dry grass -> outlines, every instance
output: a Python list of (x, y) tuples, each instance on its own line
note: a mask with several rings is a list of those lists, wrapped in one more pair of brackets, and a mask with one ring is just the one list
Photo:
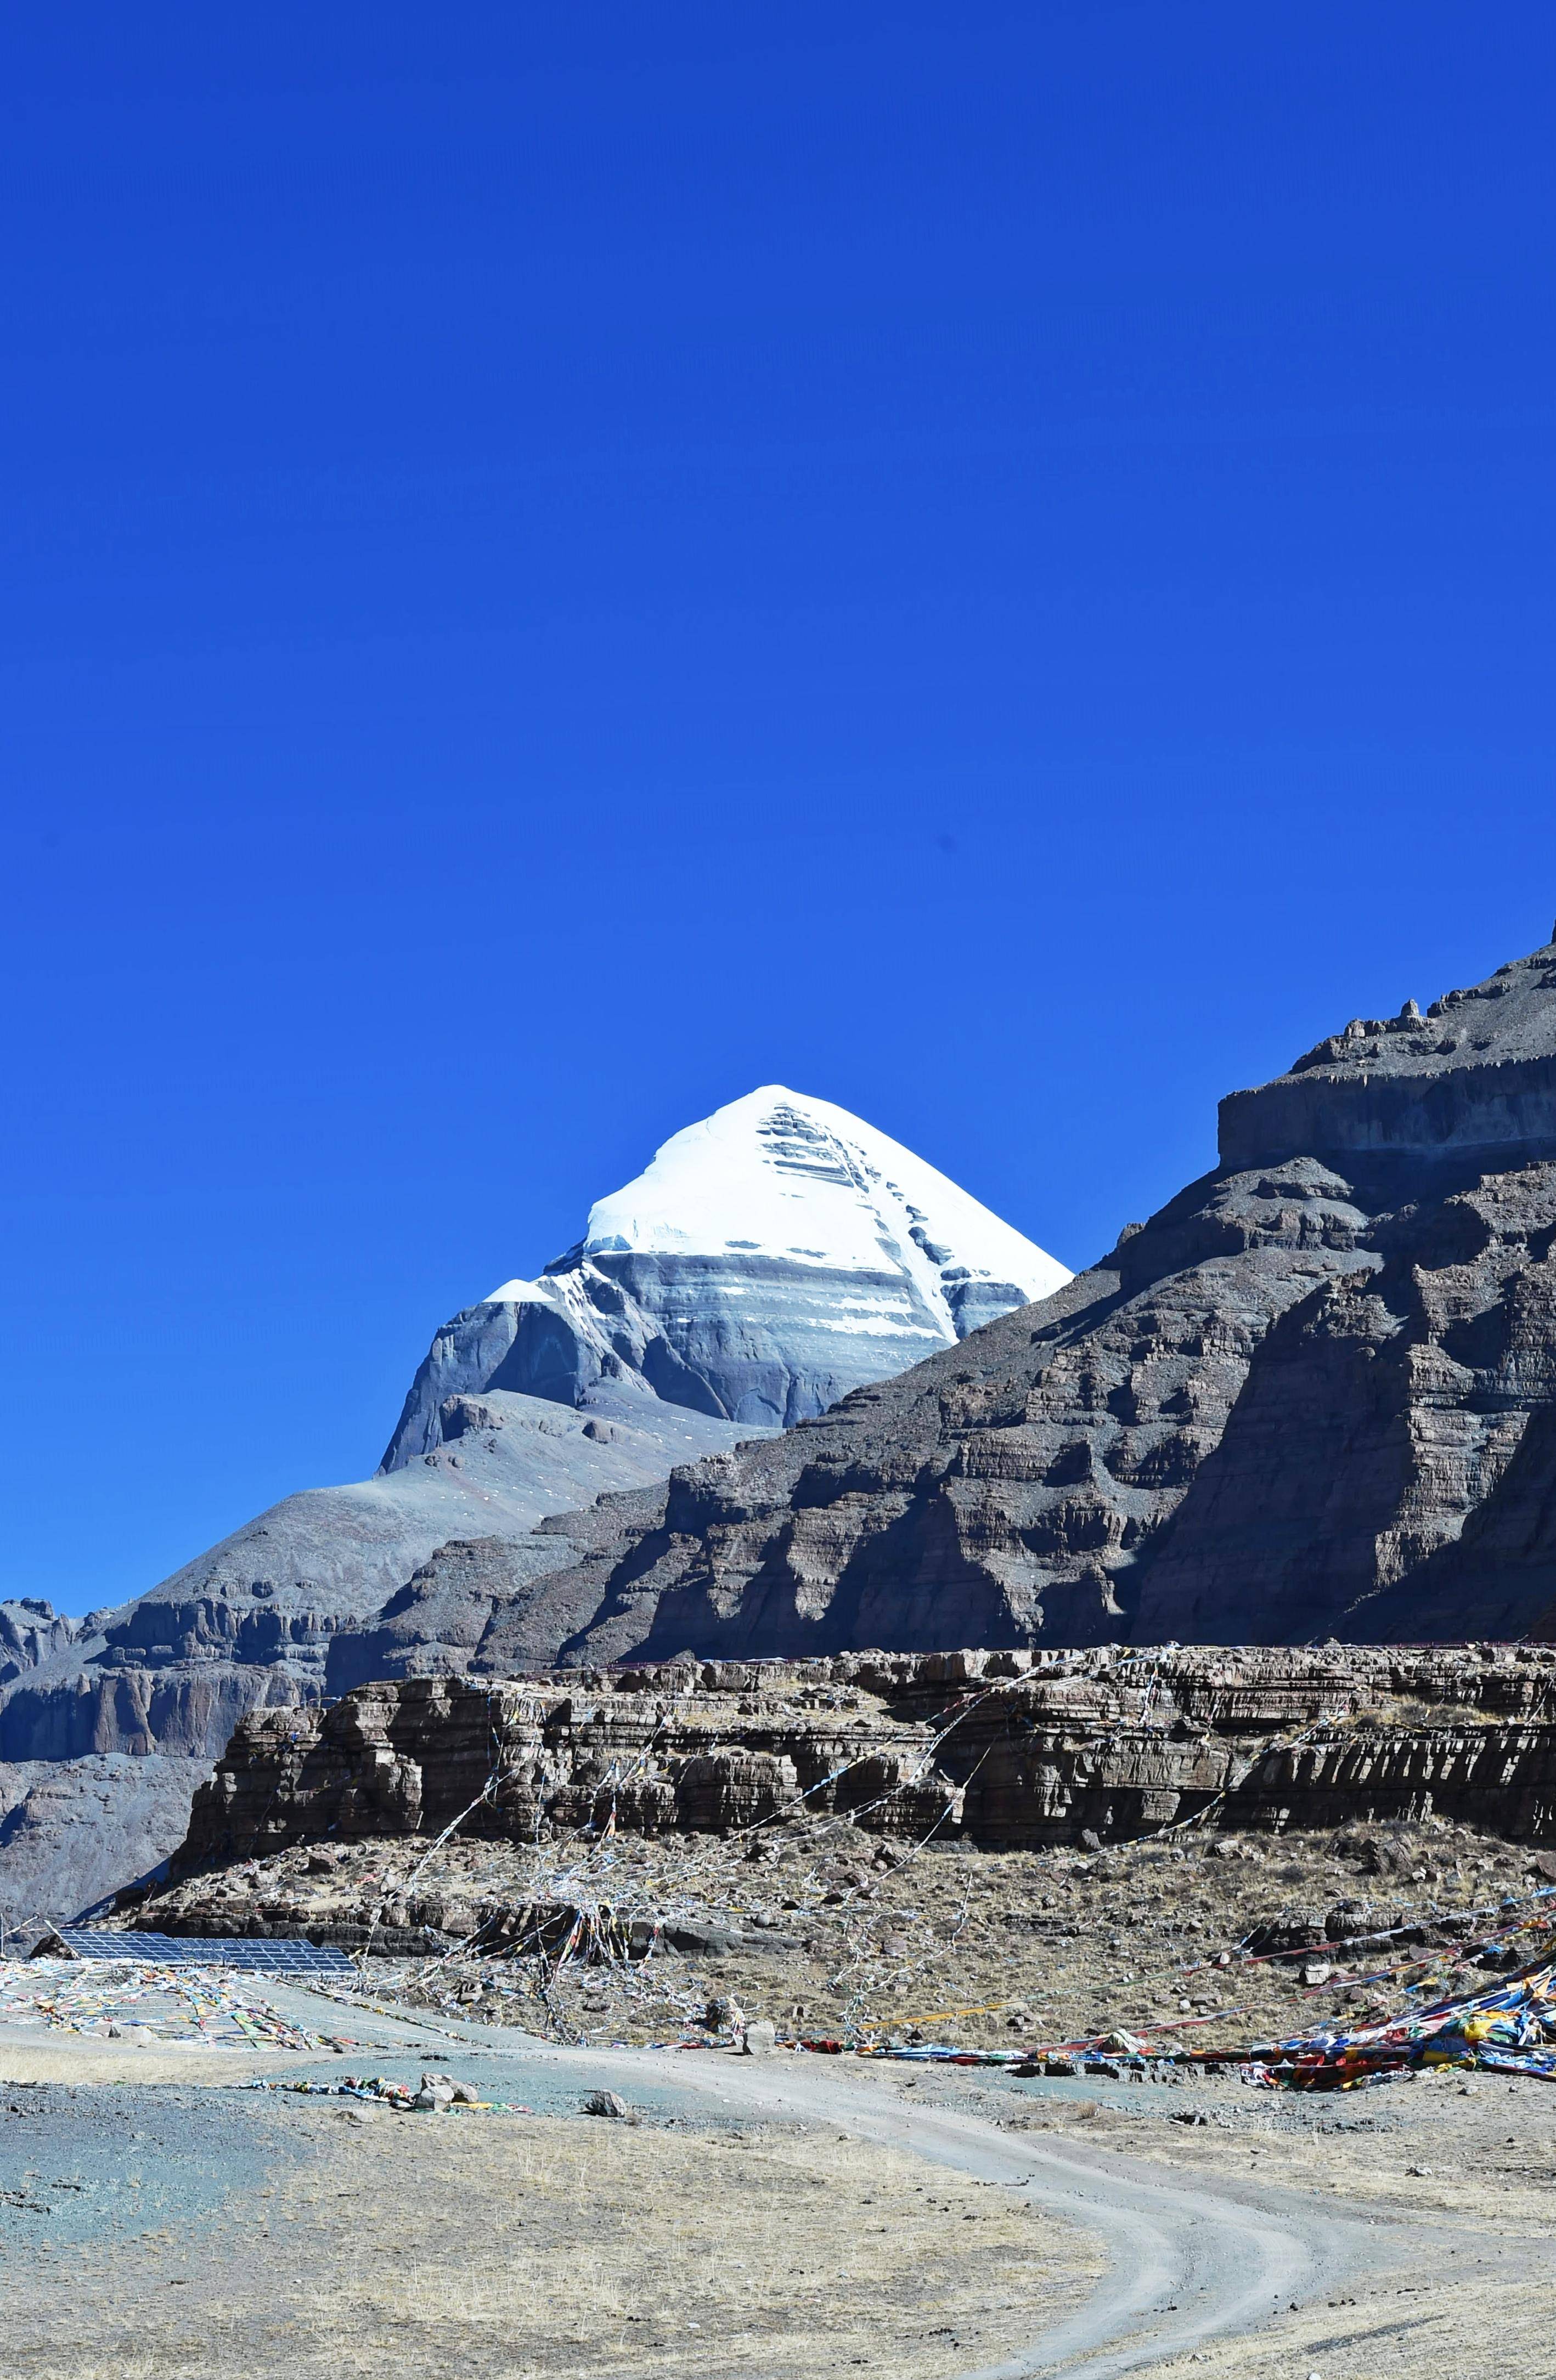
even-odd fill
[[(64, 2082), (81, 2086), (120, 2083), (214, 2086), (246, 2082), (253, 2075), (281, 2072), (286, 2054), (261, 2050), (207, 2050), (125, 2043), (99, 2046), (62, 2033), (6, 2034), (0, 2029), (0, 2079), (19, 2083)], [(286, 2063), (307, 2062), (294, 2056)]]
[(8, 2341), (6, 2370), (19, 2380), (268, 2380), (268, 2375), (468, 2374), (495, 2380), (622, 2380), (651, 2373), (688, 2380), (791, 2380), (856, 2366), (883, 2380), (929, 2380), (1012, 2350), (1079, 2298), (1100, 2265), (1089, 2241), (1005, 2192), (832, 2133), (707, 2137), (582, 2119), (369, 2117), (360, 2125), (306, 2107), (294, 2119), (314, 2142), (307, 2166), (212, 2239), (140, 2239), (116, 2251), (110, 2288), (81, 2255), (58, 2254), (42, 2266)]
[(1467, 2287), (1426, 2270), (1418, 2279), (1393, 2279), (1276, 2319), (1267, 2331), (1210, 2345), (1192, 2357), (1176, 2357), (1153, 2368), (1154, 2380), (1295, 2380), (1318, 2371), (1324, 2380), (1547, 2380), (1556, 2366), (1548, 2314), (1541, 2302), (1548, 2292), (1513, 2276)]
[[(748, 1943), (722, 1958), (664, 1956), (620, 1969), (573, 1963), (538, 2000), (536, 1961), (449, 1962), (432, 1968), (411, 2003), (543, 2032), (554, 2016), (565, 2036), (596, 2043), (674, 2039), (700, 2016), (710, 1993), (733, 1995), (746, 2010), (801, 2034), (921, 2032), (972, 2046), (1064, 2041), (1123, 2027), (1171, 2041), (1186, 2017), (1189, 2043), (1232, 2048), (1381, 2003), (1377, 1983), (1305, 1992), (1297, 1964), (1237, 1959), (1233, 1949), (1257, 1924), (1302, 1910), (1321, 1940), (1325, 1912), (1342, 1900), (1367, 1910), (1368, 1928), (1394, 1925), (1428, 1908), (1493, 1910), (1501, 1894), (1527, 1889), (1528, 1856), (1502, 1840), (1427, 1827), (1397, 1839), (1401, 1873), (1368, 1874), (1324, 1835), (1241, 1838), (1232, 1858), (1215, 1857), (1197, 1835), (1173, 1846), (1138, 1843), (1090, 1861), (1064, 1853), (927, 1853), (896, 1871), (876, 1872), (869, 1841), (835, 1826), (817, 1829), (818, 1844), (757, 1866), (713, 1837), (667, 1838), (614, 1850), (612, 1891), (669, 1908), (689, 1901), (748, 1927)], [(524, 1898), (526, 1852), (511, 1845), (449, 1846), (450, 1876), (480, 1873), (486, 1887)], [(1335, 1965), (1369, 1978), (1419, 1957), (1403, 1945), (1396, 1953), (1336, 1953)], [(756, 1912), (805, 1941), (789, 1950), (759, 1950), (749, 1926)]]
[[(1291, 2103), (1231, 2085), (1201, 2093), (1236, 2129), (1182, 2129), (1099, 2107), (1085, 2128), (1096, 2142), (1218, 2189), (1246, 2177), (1303, 2196), (1371, 2227), (1376, 2270), (1335, 2276), (1315, 2302), (1275, 2310), (1267, 2324), (1160, 2365), (1161, 2380), (1543, 2380), (1556, 2371), (1549, 2309), (1556, 2263), (1556, 2090), (1477, 2079), (1468, 2090), (1447, 2070), (1418, 2083), (1358, 2100), (1342, 2094), (1324, 2104), (1323, 2119), (1335, 2123), (1378, 2122), (1378, 2132), (1283, 2131)], [(1080, 2120), (1068, 2109), (1053, 2107), (1030, 2128), (1067, 2131)]]

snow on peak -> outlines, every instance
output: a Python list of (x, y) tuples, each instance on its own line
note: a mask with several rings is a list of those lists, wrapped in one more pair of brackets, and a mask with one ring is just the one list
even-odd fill
[(441, 1337), (413, 1420), (414, 1451), (434, 1442), (442, 1396), (499, 1377), (504, 1388), (573, 1402), (613, 1382), (745, 1426), (783, 1428), (826, 1409), (857, 1387), (897, 1374), (1013, 1308), (1051, 1294), (1070, 1278), (1064, 1268), (901, 1145), (832, 1103), (769, 1085), (671, 1137), (640, 1176), (591, 1208), (586, 1237), (535, 1281), (508, 1281)]
[[(962, 1282), (1011, 1283), (1026, 1300), (1046, 1296), (1070, 1278), (1067, 1269), (913, 1153), (840, 1107), (777, 1086), (767, 1085), (672, 1136), (639, 1177), (593, 1206), (579, 1257), (642, 1253), (761, 1258), (840, 1271), (906, 1272), (951, 1339), (957, 1335), (954, 1316)], [(492, 1292), (490, 1303), (548, 1293), (517, 1280)]]

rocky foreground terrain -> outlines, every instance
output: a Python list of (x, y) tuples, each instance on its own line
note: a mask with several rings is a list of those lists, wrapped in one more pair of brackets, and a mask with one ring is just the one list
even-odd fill
[(844, 1822), (788, 1822), (735, 1848), (708, 1836), (572, 1847), (568, 1856), (513, 1843), (408, 1844), (398, 1836), (281, 1853), (176, 1887), (137, 1912), (142, 1925), (179, 1934), (293, 1929), (320, 1939), (372, 1942), (369, 1987), (375, 1998), (587, 2043), (647, 2043), (728, 2034), (745, 2020), (772, 2022), (782, 2038), (923, 2042), (1039, 2050), (1115, 2036), (1163, 2057), (1183, 2046), (1240, 2058), (1253, 2043), (1398, 2006), (1408, 1984), (1441, 1970), (1479, 1980), (1488, 1940), (1535, 1957), (1549, 1933), (1516, 1929), (1540, 1918), (1550, 1878), (1528, 1850), (1445, 1821), (1264, 1839), (1220, 1835), (1088, 1852), (985, 1852), (873, 1843)]
[[(1253, 2090), (1239, 2070), (1251, 2046), (1480, 1988), (1550, 1955), (1555, 1902), (1556, 1646), (1351, 1647), (854, 1655), (816, 1662), (383, 1682), (319, 1708), (250, 1714), (196, 1805), (174, 1884), (119, 1911), (121, 2014), (84, 1966), (76, 2040), (6, 2039), (18, 2232), (12, 2361), (40, 2380), (110, 2371), (128, 2310), (162, 2363), (256, 2373), (395, 2368), (551, 2373), (803, 2375), (849, 2365), (936, 2380), (1003, 2362), (1054, 2321), (1120, 2328), (1119, 2294), (1137, 2286), (1167, 2373), (1369, 2380), (1417, 2355), (1460, 2380), (1538, 2368), (1555, 2168), (1546, 2085), (1445, 2070), (1359, 2096)], [(306, 1935), (366, 1953), (338, 1985), (264, 1987), (321, 2038), (295, 2078), (318, 2094), (386, 2070), (398, 2098), (287, 2097), (289, 2073), (140, 2040), (149, 2007), (133, 1960), (164, 1935)], [(819, 2050), (949, 2043), (1016, 2061), (981, 2073), (765, 2047), (798, 2040)], [(430, 2065), (524, 2112), (441, 2117)], [(110, 2297), (59, 2252), (117, 2223)], [(207, 2115), (190, 2081), (281, 2082)]]
[(298, 1934), (368, 1955), (378, 1973), (442, 2004), (594, 2039), (660, 2040), (732, 2004), (798, 2034), (1064, 2042), (1118, 2031), (1225, 2049), (1367, 2007), (1437, 1965), (1534, 1956), (1556, 1842), (1556, 1650), (1489, 1647), (1401, 1652), (1335, 1647), (1292, 1653), (1168, 1648), (1140, 1658), (1097, 1652), (1043, 1665), (982, 1653), (526, 1681), (495, 1694), (467, 1680), (363, 1688), (327, 1713), (253, 1714), (197, 1802), (171, 1885), (121, 1912), (127, 1929), (199, 1936)]
[[(1375, 2380), (1393, 2372), (1480, 2380), (1547, 2370), (1556, 2112), (1548, 2088), (1447, 2071), (1363, 2098), (1290, 2098), (1208, 2075), (1167, 2086), (874, 2066), (847, 2058), (550, 2051), (538, 2060), (513, 2031), (419, 2015), (416, 2032), (358, 2007), (348, 2018), (359, 2046), (333, 2057), (172, 2051), (99, 2036), (15, 2035), (2, 2043), (8, 2109), (0, 2138), (7, 2368), (29, 2380), (120, 2380), (127, 2371), (212, 2375), (461, 2374), (541, 2380), (797, 2380), (863, 2368), (888, 2380), (960, 2380), (1030, 2353), (1055, 2324), (1102, 2350), (1155, 2350), (1150, 2369), (1181, 2380)], [(416, 2082), (430, 2060), (523, 2112), (398, 2114), (381, 2102), (313, 2095), (353, 2064)], [(589, 2120), (580, 2102), (596, 2082), (622, 2095), (626, 2121)], [(346, 2020), (327, 2001), (309, 2012), (328, 2032)]]

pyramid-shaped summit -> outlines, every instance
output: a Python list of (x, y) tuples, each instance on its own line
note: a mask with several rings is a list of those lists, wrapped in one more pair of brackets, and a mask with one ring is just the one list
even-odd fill
[(653, 1398), (754, 1428), (785, 1427), (818, 1415), (856, 1387), (893, 1375), (1012, 1308), (1049, 1294), (1070, 1278), (1065, 1268), (906, 1148), (835, 1104), (768, 1085), (673, 1135), (637, 1179), (593, 1206), (583, 1238), (536, 1279), (507, 1281), (441, 1330), (410, 1391), (383, 1466), (393, 1470), (440, 1443), (448, 1398), (504, 1390), (597, 1408), (614, 1386), (626, 1399)]

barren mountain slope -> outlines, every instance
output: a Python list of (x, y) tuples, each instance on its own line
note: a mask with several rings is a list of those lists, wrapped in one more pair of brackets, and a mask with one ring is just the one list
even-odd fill
[(1006, 1316), (898, 1378), (856, 1393), (818, 1422), (674, 1474), (661, 1509), (547, 1587), (562, 1618), (591, 1609), (562, 1650), (564, 1660), (1048, 1642), (1173, 1636), (1203, 1642), (1539, 1633), (1550, 1627), (1556, 1584), (1556, 950), (1550, 945), (1475, 989), (1385, 1024), (1359, 1020), (1265, 1089), (1222, 1102), (1223, 1163), (1051, 1299)]

